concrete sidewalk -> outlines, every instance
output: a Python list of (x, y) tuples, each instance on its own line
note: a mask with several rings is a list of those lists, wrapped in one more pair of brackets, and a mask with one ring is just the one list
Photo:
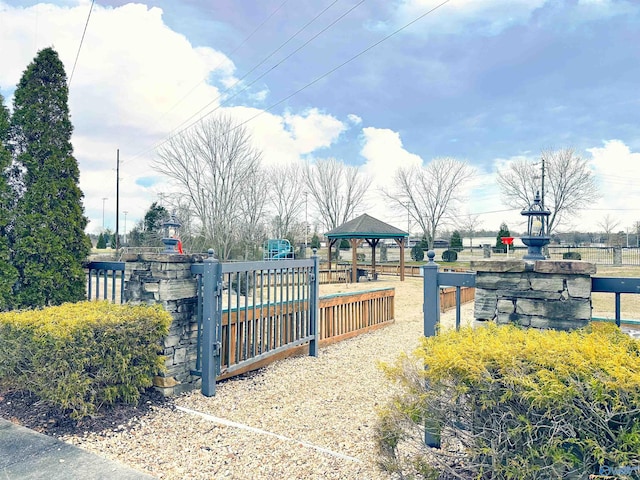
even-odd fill
[(0, 479), (5, 480), (46, 480), (109, 480), (113, 479), (122, 480), (154, 480), (152, 476), (139, 472), (114, 461), (109, 460), (71, 445), (10, 422), (0, 418)]

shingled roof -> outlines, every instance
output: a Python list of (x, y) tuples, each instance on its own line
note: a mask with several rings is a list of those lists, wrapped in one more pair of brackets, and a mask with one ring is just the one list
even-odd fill
[(347, 222), (326, 233), (325, 236), (329, 238), (388, 238), (409, 237), (408, 233), (379, 220), (367, 214), (363, 214), (358, 217)]

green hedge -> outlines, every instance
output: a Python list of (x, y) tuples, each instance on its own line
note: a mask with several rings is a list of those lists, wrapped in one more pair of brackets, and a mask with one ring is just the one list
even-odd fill
[(171, 316), (159, 306), (112, 305), (106, 302), (81, 302), (36, 310), (8, 312), (0, 314), (0, 381), (12, 388), (30, 391), (42, 399), (69, 411), (72, 418), (80, 418), (93, 413), (102, 406), (119, 402), (136, 403), (142, 389), (151, 386), (153, 376), (164, 370), (164, 360), (160, 353), (160, 340), (168, 334)]
[[(387, 374), (400, 385), (401, 391), (381, 413), (377, 431), (381, 467), (404, 478), (438, 478), (442, 473), (448, 478), (534, 479), (583, 478), (640, 464), (640, 342), (622, 333), (615, 326), (594, 324), (586, 329), (572, 332), (526, 330), (511, 326), (478, 328), (445, 333), (426, 339), (413, 357), (405, 356), (394, 365), (385, 367)], [(428, 449), (423, 443), (425, 428), (442, 443), (440, 449)]]
[(562, 257), (563, 259), (568, 260), (581, 260), (581, 254), (578, 252), (565, 252)]

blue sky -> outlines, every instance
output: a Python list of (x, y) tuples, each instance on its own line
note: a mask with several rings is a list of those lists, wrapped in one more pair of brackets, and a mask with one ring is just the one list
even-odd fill
[[(621, 231), (640, 219), (640, 138), (638, 81), (640, 76), (640, 8), (636, 2), (617, 0), (451, 0), (284, 102), (278, 103), (443, 2), (427, 0), (356, 0), (174, 1), (167, 0), (133, 4), (120, 1), (96, 1), (69, 92), (76, 152), (91, 232), (102, 228), (102, 198), (108, 197), (106, 219), (115, 217), (115, 150), (120, 147), (122, 161), (121, 210), (128, 209), (128, 228), (168, 186), (149, 168), (156, 146), (172, 132), (211, 110), (229, 113), (244, 121), (253, 118), (248, 124), (269, 165), (334, 157), (359, 166), (374, 177), (374, 186), (386, 187), (395, 167), (448, 155), (468, 162), (477, 169), (462, 212), (480, 214), (483, 228), (496, 229), (502, 220), (519, 230), (521, 205), (505, 206), (495, 185), (495, 173), (515, 158), (536, 159), (542, 149), (572, 147), (588, 161), (604, 192), (592, 210), (564, 227), (598, 231), (601, 219), (608, 214), (618, 220)], [(88, 0), (44, 3), (0, 0), (0, 45), (4, 45), (0, 90), (9, 101), (21, 73), (40, 47), (55, 46), (70, 74), (90, 5)], [(374, 188), (368, 206), (387, 222), (398, 217), (378, 207)], [(275, 103), (267, 113), (254, 117)]]

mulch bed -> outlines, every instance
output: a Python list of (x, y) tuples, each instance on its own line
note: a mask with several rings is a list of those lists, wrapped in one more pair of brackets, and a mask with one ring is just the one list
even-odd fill
[(143, 392), (137, 405), (119, 404), (103, 408), (93, 416), (77, 420), (72, 419), (61, 409), (41, 400), (33, 394), (26, 391), (4, 390), (0, 387), (0, 417), (38, 432), (55, 437), (70, 435), (86, 432), (97, 432), (112, 428), (119, 425), (126, 425), (129, 420), (142, 415), (149, 411), (152, 407), (161, 405), (170, 406), (173, 401), (164, 397), (154, 389), (149, 389)]

